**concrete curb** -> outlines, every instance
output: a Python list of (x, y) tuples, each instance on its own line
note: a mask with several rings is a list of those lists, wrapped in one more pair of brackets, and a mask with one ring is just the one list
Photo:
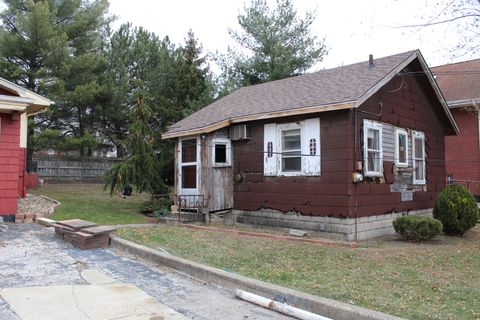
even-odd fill
[(338, 320), (400, 320), (401, 318), (395, 317), (387, 314), (348, 304), (304, 293), (294, 290), (252, 279), (236, 274), (210, 267), (152, 249), (112, 235), (111, 240), (111, 245), (115, 248), (151, 262), (165, 266), (198, 279), (205, 282), (218, 285), (232, 291), (239, 289), (247, 291), (289, 304), (302, 309), (327, 317)]

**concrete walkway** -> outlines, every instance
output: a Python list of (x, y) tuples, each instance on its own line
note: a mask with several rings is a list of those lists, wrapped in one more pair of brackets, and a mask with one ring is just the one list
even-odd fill
[(166, 268), (162, 269), (117, 253), (111, 249), (79, 250), (54, 237), (53, 229), (32, 224), (16, 225), (9, 224), (9, 231), (0, 233), (0, 320), (54, 319), (53, 314), (59, 319), (149, 319), (153, 320), (168, 319), (223, 319), (292, 319), (236, 299), (225, 289), (203, 283), (174, 272)]

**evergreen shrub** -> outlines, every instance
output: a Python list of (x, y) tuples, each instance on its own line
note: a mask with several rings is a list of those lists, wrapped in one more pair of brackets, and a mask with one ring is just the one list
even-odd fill
[(396, 232), (402, 235), (405, 239), (409, 240), (420, 241), (430, 240), (442, 232), (442, 223), (438, 220), (431, 217), (425, 216), (402, 216), (393, 221), (393, 225)]
[(443, 229), (446, 234), (453, 235), (462, 235), (477, 224), (479, 217), (479, 210), (475, 199), (469, 190), (459, 185), (451, 185), (444, 189), (438, 196), (436, 200), (433, 212), (433, 217), (441, 221), (443, 225)]

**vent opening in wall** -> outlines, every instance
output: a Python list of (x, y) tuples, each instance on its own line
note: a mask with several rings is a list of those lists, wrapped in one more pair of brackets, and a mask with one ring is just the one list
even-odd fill
[(230, 127), (230, 138), (232, 141), (239, 140), (243, 140), (250, 139), (251, 137), (251, 131), (250, 126), (246, 125), (239, 125), (235, 126)]

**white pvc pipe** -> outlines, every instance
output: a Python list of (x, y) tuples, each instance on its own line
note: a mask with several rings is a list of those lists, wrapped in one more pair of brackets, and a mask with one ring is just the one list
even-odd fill
[(260, 296), (252, 293), (237, 289), (235, 292), (236, 297), (241, 299), (275, 311), (298, 319), (305, 320), (332, 320), (332, 319), (325, 317), (300, 309)]

